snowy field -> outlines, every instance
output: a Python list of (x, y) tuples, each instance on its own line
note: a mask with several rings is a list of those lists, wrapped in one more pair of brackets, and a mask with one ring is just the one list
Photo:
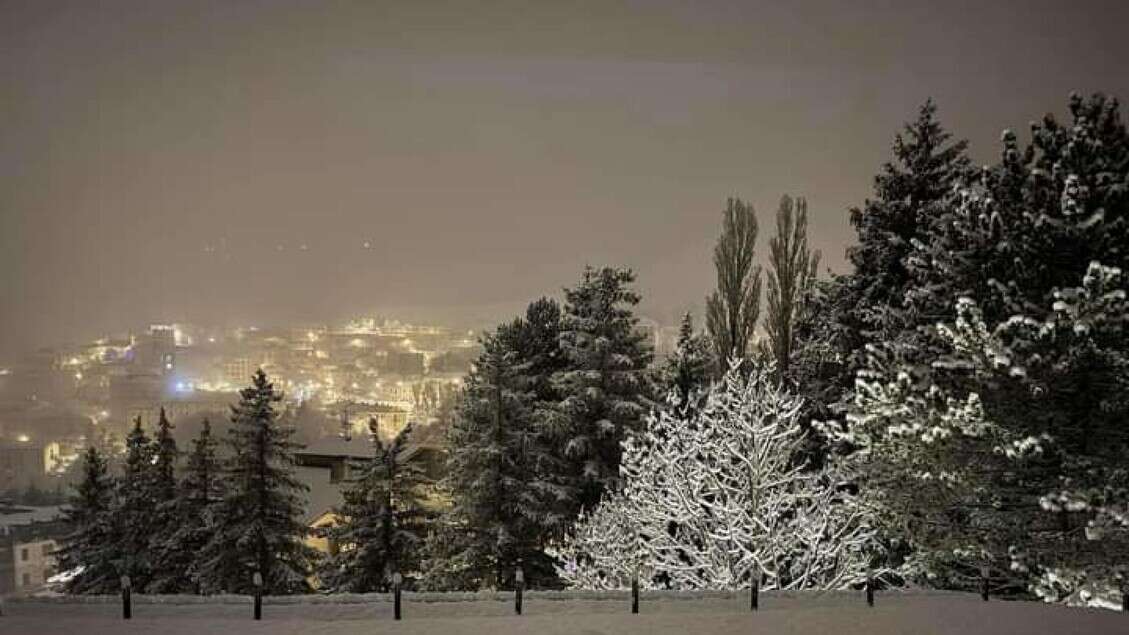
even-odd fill
[(760, 612), (748, 612), (747, 597), (718, 595), (683, 597), (643, 596), (639, 615), (630, 615), (627, 594), (616, 594), (609, 599), (562, 599), (560, 595), (529, 593), (521, 617), (513, 615), (512, 595), (499, 594), (497, 599), (464, 599), (405, 595), (402, 622), (392, 621), (392, 604), (383, 596), (354, 596), (327, 602), (325, 598), (267, 598), (262, 622), (253, 622), (251, 602), (244, 598), (221, 598), (203, 602), (196, 598), (162, 598), (159, 604), (148, 598), (135, 598), (133, 620), (126, 622), (120, 618), (120, 605), (110, 598), (83, 601), (25, 600), (7, 602), (0, 620), (0, 634), (25, 635), (154, 633), (161, 635), (243, 634), (299, 635), (395, 633), (466, 634), (646, 634), (715, 633), (721, 635), (828, 633), (833, 635), (930, 634), (1100, 635), (1129, 633), (1129, 615), (1106, 610), (1069, 608), (1034, 603), (993, 601), (985, 604), (975, 595), (940, 593), (879, 593), (874, 609), (868, 608), (860, 594), (762, 594)]

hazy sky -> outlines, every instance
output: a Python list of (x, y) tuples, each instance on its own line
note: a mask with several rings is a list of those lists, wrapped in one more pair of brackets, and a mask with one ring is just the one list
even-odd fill
[(486, 317), (573, 282), (585, 263), (635, 267), (648, 314), (668, 324), (677, 309), (699, 306), (714, 280), (710, 258), (726, 196), (739, 195), (757, 205), (765, 246), (777, 200), (784, 192), (808, 196), (812, 239), (833, 269), (845, 270), (843, 251), (851, 238), (846, 209), (862, 202), (898, 128), (928, 96), (937, 99), (946, 126), (971, 140), (978, 161), (994, 160), (1000, 130), (1064, 108), (1070, 90), (1129, 96), (1129, 2), (549, 2), (77, 1), (30, 0), (0, 3), (0, 355), (154, 321), (271, 323), (328, 320), (375, 310), (446, 321)]

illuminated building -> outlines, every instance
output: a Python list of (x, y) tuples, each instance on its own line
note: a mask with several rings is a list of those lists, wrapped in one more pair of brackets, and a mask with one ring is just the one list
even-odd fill
[(133, 346), (134, 354), (134, 361), (142, 370), (150, 372), (154, 371), (162, 375), (172, 375), (175, 370), (176, 348), (176, 328), (168, 325), (151, 325), (147, 334), (136, 338)]
[(17, 592), (24, 593), (42, 589), (48, 578), (56, 573), (56, 560), (53, 554), (58, 547), (58, 541), (68, 533), (69, 529), (62, 520), (60, 507), (17, 507), (0, 510), (0, 594)]
[(235, 386), (244, 386), (250, 384), (252, 378), (258, 367), (249, 358), (243, 357), (225, 359), (222, 364), (222, 374), (225, 382)]
[(53, 476), (62, 464), (61, 447), (57, 442), (33, 442), (24, 434), (15, 441), (0, 445), (0, 483), (6, 484), (3, 489), (25, 489), (32, 486), (42, 489), (51, 489), (58, 483)]

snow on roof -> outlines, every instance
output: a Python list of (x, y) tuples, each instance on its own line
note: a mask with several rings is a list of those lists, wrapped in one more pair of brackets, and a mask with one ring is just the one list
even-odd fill
[(61, 518), (63, 514), (63, 506), (37, 506), (19, 506), (8, 512), (0, 513), (0, 526), (9, 527), (28, 525), (39, 522), (45, 522)]
[(306, 505), (302, 518), (304, 523), (309, 525), (334, 507), (342, 504), (341, 487), (344, 483), (331, 483), (331, 470), (319, 467), (298, 466), (295, 471), (296, 478), (310, 489), (305, 495)]
[(295, 453), (300, 456), (305, 455), (339, 457), (362, 458), (372, 457), (373, 451), (373, 445), (366, 435), (358, 435), (349, 440), (339, 437), (326, 437), (315, 441), (309, 444), (304, 448)]

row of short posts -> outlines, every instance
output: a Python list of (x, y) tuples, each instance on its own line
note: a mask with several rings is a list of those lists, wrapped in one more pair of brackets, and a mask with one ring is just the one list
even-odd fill
[[(123, 619), (128, 620), (132, 618), (131, 581), (127, 574), (120, 577)], [(394, 620), (402, 620), (402, 590), (403, 576), (398, 572), (392, 575), (394, 611)], [(515, 584), (514, 609), (516, 615), (522, 615), (525, 582), (523, 570), (519, 565), (515, 572)], [(253, 574), (254, 596), (254, 620), (261, 620), (262, 614), (263, 577), (257, 572)], [(759, 610), (759, 594), (763, 573), (757, 568), (750, 579), (750, 611)], [(988, 601), (990, 596), (990, 569), (988, 563), (980, 566), (981, 596), (983, 601)], [(1122, 610), (1129, 613), (1129, 572), (1119, 575), (1122, 600)], [(638, 574), (633, 574), (631, 581), (631, 614), (639, 614), (639, 585)], [(868, 572), (864, 583), (865, 597), (868, 606), (873, 607), (876, 587), (875, 579), (872, 573)]]
[[(394, 619), (398, 621), (402, 619), (402, 575), (398, 572), (392, 575), (394, 611)], [(132, 616), (131, 595), (131, 583), (129, 575), (121, 576), (122, 608), (123, 619), (129, 620)], [(261, 574), (257, 572), (253, 575), (254, 595), (254, 603), (253, 616), (254, 620), (262, 620), (262, 600), (263, 580)], [(525, 583), (523, 570), (519, 567), (515, 572), (515, 615), (521, 615), (523, 608), (523, 595)], [(758, 568), (750, 578), (750, 611), (759, 610), (759, 594), (762, 574)], [(631, 614), (639, 614), (639, 586), (638, 574), (633, 574), (631, 581)], [(874, 607), (875, 582), (872, 574), (868, 572), (865, 583), (865, 597), (868, 606)], [(981, 569), (982, 586), (981, 591), (982, 599), (987, 601), (989, 597), (989, 571), (986, 564)], [(1127, 582), (1124, 577), (1121, 582), (1123, 601), (1123, 610), (1129, 611), (1129, 593), (1126, 593)]]

